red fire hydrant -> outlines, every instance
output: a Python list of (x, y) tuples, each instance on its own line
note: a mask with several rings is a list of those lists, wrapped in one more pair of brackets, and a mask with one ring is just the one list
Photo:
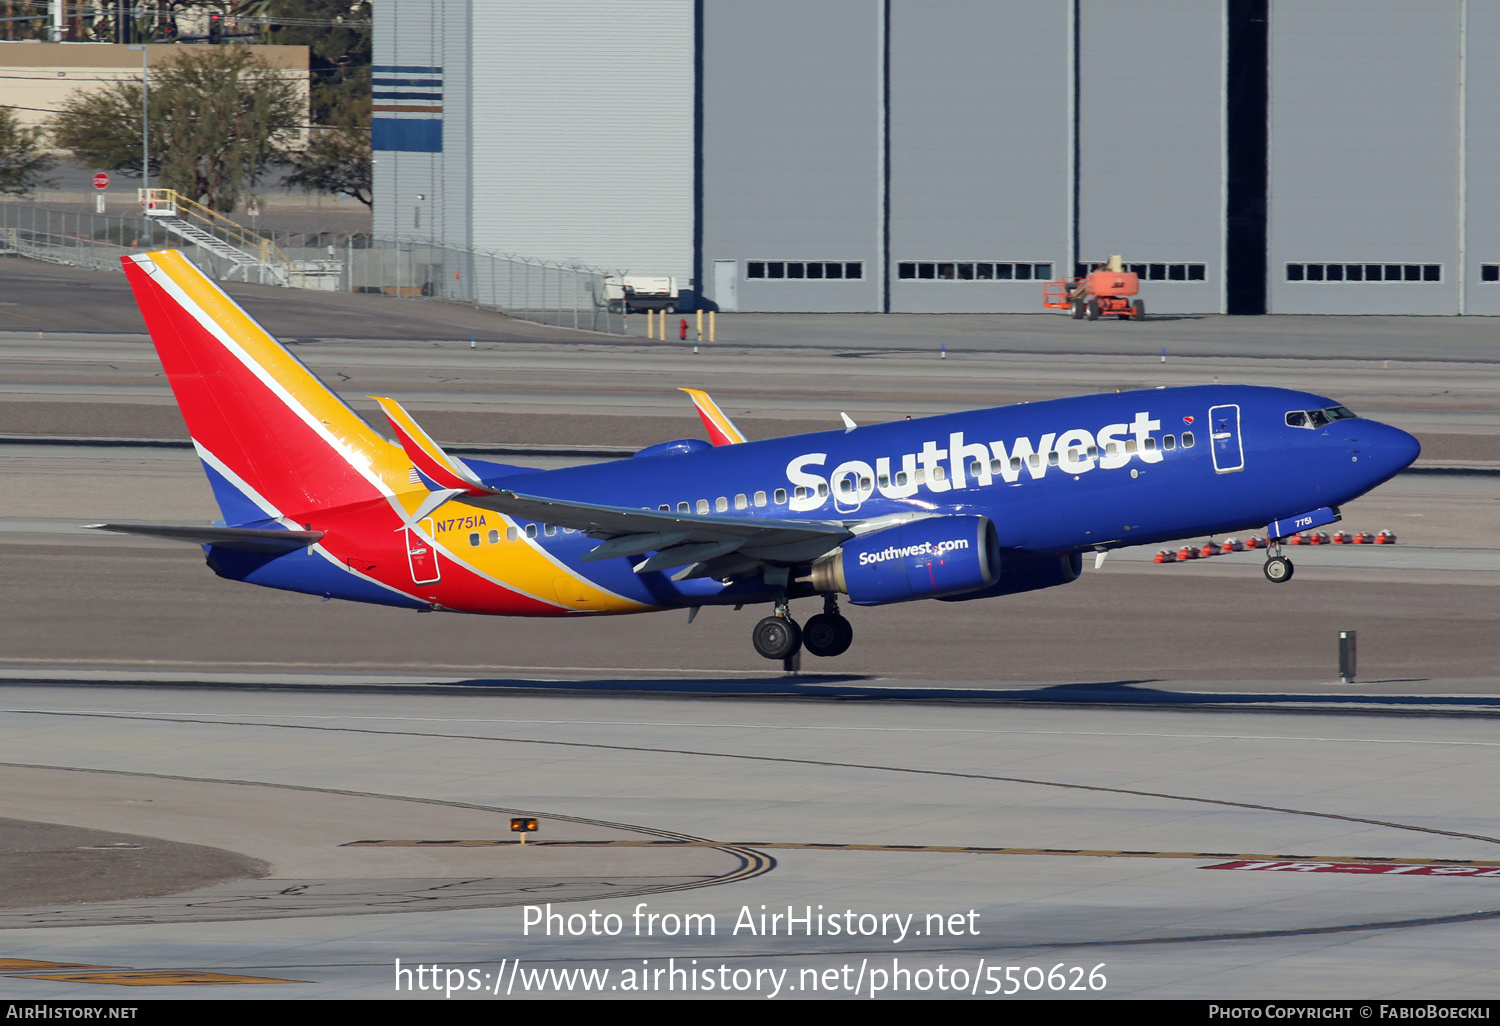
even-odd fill
[(685, 341), (687, 336), (688, 328), (688, 323), (685, 318), (681, 318), (679, 324), (679, 336), (680, 340)]

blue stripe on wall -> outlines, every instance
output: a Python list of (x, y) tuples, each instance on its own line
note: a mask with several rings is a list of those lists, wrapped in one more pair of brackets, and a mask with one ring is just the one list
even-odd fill
[(411, 119), (373, 118), (372, 123), (372, 149), (377, 151), (442, 152), (442, 121), (434, 119)]

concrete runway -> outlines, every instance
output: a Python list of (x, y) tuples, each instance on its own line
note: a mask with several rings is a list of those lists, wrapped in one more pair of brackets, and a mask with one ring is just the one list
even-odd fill
[[(0, 994), (7, 998), (344, 997), (479, 997), (699, 993), (753, 996), (948, 995), (1012, 989), (1031, 997), (1498, 997), (1497, 650), (1500, 421), (1495, 362), (1456, 321), (1429, 322), (1447, 355), (1416, 360), (1410, 324), (1365, 347), (1365, 321), (1321, 319), (1318, 358), (1290, 357), (1272, 319), (1197, 324), (1204, 355), (1071, 354), (1000, 346), (938, 358), (897, 346), (864, 346), (868, 324), (816, 320), (808, 345), (778, 337), (785, 320), (696, 358), (670, 346), (604, 341), (521, 326), (469, 348), (398, 340), (307, 343), (298, 354), (358, 404), (371, 392), (406, 400), (442, 441), (529, 447), (538, 465), (578, 460), (589, 443), (625, 448), (700, 431), (676, 384), (708, 386), (753, 436), (929, 412), (1086, 391), (1213, 379), (1311, 387), (1419, 433), (1427, 473), (1404, 475), (1346, 509), (1347, 527), (1398, 532), (1398, 546), (1296, 550), (1297, 580), (1271, 587), (1252, 552), (1170, 567), (1127, 549), (1070, 586), (993, 602), (856, 610), (850, 654), (784, 677), (749, 650), (753, 610), (553, 622), (407, 614), (227, 584), (208, 573), (196, 548), (83, 532), (77, 525), (102, 519), (205, 520), (216, 515), (150, 351), (117, 319), (112, 333), (0, 338), (1, 435), (0, 539), (0, 859), (43, 871), (0, 874)], [(1335, 684), (1337, 630), (1360, 631), (1361, 684)], [(538, 816), (542, 844), (518, 846), (507, 828), (511, 815)], [(1217, 356), (1210, 347), (1247, 348), (1246, 332), (1269, 340), (1256, 358)], [(528, 928), (526, 907), (551, 903), (564, 918)], [(788, 905), (816, 927), (786, 934)], [(934, 338), (958, 321), (932, 317)]]

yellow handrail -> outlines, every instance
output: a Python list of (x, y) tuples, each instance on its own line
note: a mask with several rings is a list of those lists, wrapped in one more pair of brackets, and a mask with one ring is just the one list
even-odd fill
[(221, 214), (186, 197), (171, 189), (140, 189), (142, 205), (148, 209), (169, 209), (197, 220), (226, 237), (225, 241), (255, 256), (263, 262), (279, 266), (295, 287), (307, 287), (305, 277), (281, 248), (272, 241), (242, 226)]

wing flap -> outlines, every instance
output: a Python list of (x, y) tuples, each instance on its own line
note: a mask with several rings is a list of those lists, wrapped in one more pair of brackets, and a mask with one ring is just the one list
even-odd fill
[(792, 521), (758, 517), (732, 517), (688, 514), (586, 503), (495, 489), (479, 495), (471, 494), (462, 499), (464, 503), (527, 519), (575, 529), (604, 537), (685, 530), (690, 532), (685, 541), (708, 541), (754, 538), (758, 544), (780, 544), (812, 538), (827, 538), (836, 543), (854, 535), (841, 523), (830, 521)]

